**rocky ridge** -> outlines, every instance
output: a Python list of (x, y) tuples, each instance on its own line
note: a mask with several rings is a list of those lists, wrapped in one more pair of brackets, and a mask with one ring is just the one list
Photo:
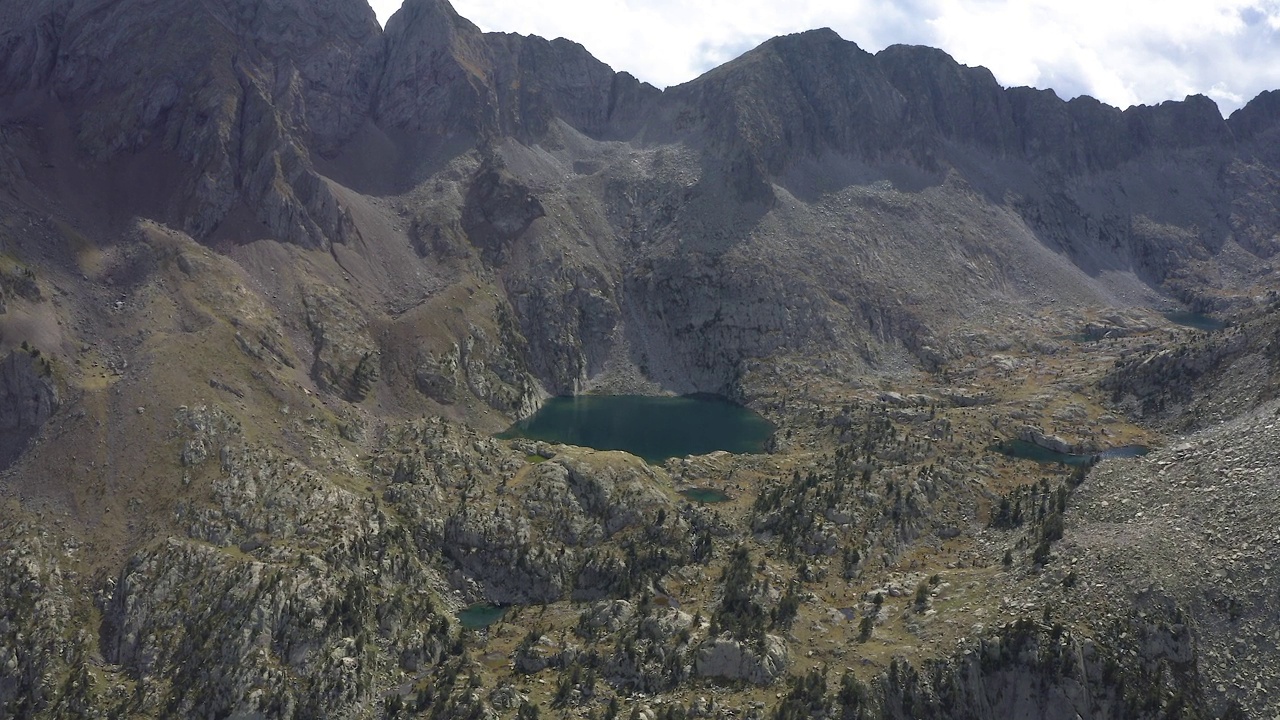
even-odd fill
[[(103, 17), (69, 3), (18, 13), (4, 42), (13, 47), (4, 85), (21, 100), (13, 117), (46, 117), (42, 130), (13, 136), (16, 156), (47, 164), (48, 148), (70, 145), (104, 171), (129, 174), (130, 156), (171, 153), (168, 200), (125, 201), (124, 209), (176, 223), (198, 238), (268, 237), (332, 251), (341, 272), (372, 262), (364, 277), (392, 289), (402, 283), (373, 257), (404, 241), (367, 217), (352, 192), (409, 194), (415, 207), (437, 203), (423, 189), (454, 184), (463, 197), (460, 216), (414, 211), (415, 244), (427, 265), (475, 252), (449, 238), (465, 238), (480, 256), (462, 264), (486, 283), (501, 280), (520, 334), (534, 345), (528, 361), (543, 388), (553, 393), (591, 386), (594, 378), (641, 374), (674, 391), (736, 392), (746, 363), (820, 348), (857, 367), (892, 367), (895, 345), (928, 368), (961, 351), (943, 308), (955, 299), (972, 311), (1035, 292), (1097, 304), (1151, 285), (1189, 302), (1209, 303), (1198, 262), (1235, 274), (1248, 255), (1271, 258), (1267, 205), (1269, 126), (1257, 106), (1224, 121), (1204, 98), (1121, 112), (1084, 99), (1064, 103), (1043, 92), (1000, 88), (985, 70), (961, 67), (940, 51), (898, 45), (872, 56), (827, 30), (776, 39), (691, 83), (660, 93), (604, 66), (571, 42), (482, 33), (441, 1), (409, 4), (381, 33), (359, 2), (336, 2), (304, 12), (286, 3), (259, 12), (230, 3), (189, 12), (128, 4)], [(135, 69), (138, 53), (111, 32), (147, 23), (185, 27), (203, 42), (161, 45), (151, 53), (165, 60)], [(951, 213), (976, 214), (995, 214), (970, 232), (917, 235), (920, 217), (947, 228)], [(931, 267), (911, 267), (919, 248), (949, 247)], [(987, 320), (1015, 322), (1029, 311), (1015, 300)], [(806, 250), (788, 254), (779, 237), (806, 237)], [(1062, 278), (1042, 270), (1046, 250), (1057, 254)], [(950, 270), (957, 263), (980, 283), (957, 283)], [(786, 267), (792, 282), (780, 286), (773, 265)], [(418, 280), (386, 300), (399, 306)], [(241, 46), (252, 49), (230, 64), (222, 59)], [(1069, 193), (1057, 181), (1062, 172), (1073, 179)], [(89, 79), (88, 66), (114, 69)], [(1170, 194), (1198, 200), (1166, 204)], [(1102, 284), (1077, 273), (1114, 278)]]

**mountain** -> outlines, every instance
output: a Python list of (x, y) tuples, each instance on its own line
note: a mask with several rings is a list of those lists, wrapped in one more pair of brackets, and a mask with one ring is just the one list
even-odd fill
[[(574, 713), (890, 717), (1271, 717), (1280, 694), (1269, 587), (1267, 512), (1241, 512), (1230, 527), (1210, 520), (1190, 460), (1234, 506), (1264, 508), (1276, 380), (1274, 273), (1280, 260), (1280, 94), (1264, 93), (1227, 118), (1204, 96), (1123, 110), (1034, 88), (1008, 88), (937, 49), (899, 45), (871, 54), (826, 29), (775, 38), (690, 82), (661, 91), (600, 62), (575, 42), (480, 31), (443, 0), (408, 0), (382, 29), (363, 0), (42, 0), (0, 6), (0, 593), (13, 612), (0, 621), (0, 707), (13, 716), (265, 717), (528, 716), (538, 707)], [(779, 428), (769, 455), (714, 455), (650, 465), (624, 454), (491, 437), (556, 394), (722, 394), (763, 414)], [(1002, 439), (1091, 452), (1133, 441), (1153, 453), (1078, 472), (1004, 457)], [(476, 601), (522, 607), (483, 633), (459, 627), (455, 611)], [(1162, 317), (1175, 309), (1227, 318), (1228, 330), (1196, 334)], [(733, 490), (722, 508), (687, 502), (675, 490), (704, 484)], [(1234, 646), (1250, 651), (1248, 673), (1223, 661)], [(1206, 564), (1187, 567), (1176, 549), (1195, 546)]]

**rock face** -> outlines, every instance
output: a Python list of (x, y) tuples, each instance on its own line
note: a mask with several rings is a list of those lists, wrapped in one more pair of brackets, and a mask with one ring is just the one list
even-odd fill
[(564, 39), (553, 40), (504, 34), (484, 34), (443, 0), (411, 0), (387, 22), (385, 71), (379, 81), (375, 109), (376, 120), (387, 126), (434, 135), (460, 134), (478, 138), (512, 136), (526, 143), (542, 139), (556, 119), (591, 137), (616, 136), (638, 126), (645, 99), (655, 97), (659, 92), (625, 73), (617, 74), (589, 54), (582, 46)]
[[(223, 411), (203, 406), (182, 410), (178, 415), (186, 471), (207, 485), (217, 504), (203, 507), (181, 507), (182, 533), (133, 554), (96, 599), (102, 616), (101, 650), (106, 661), (140, 677), (161, 674), (171, 679), (173, 689), (132, 701), (143, 707), (164, 700), (167, 712), (185, 715), (212, 710), (223, 714), (316, 717), (369, 702), (369, 687), (385, 668), (373, 660), (365, 645), (376, 643), (401, 667), (431, 667), (446, 657), (451, 628), (430, 597), (440, 581), (432, 568), (413, 560), (384, 566), (387, 585), (408, 582), (420, 591), (390, 597), (350, 573), (363, 564), (354, 558), (369, 551), (416, 557), (410, 536), (390, 527), (374, 505), (332, 485), (302, 465), (248, 442), (238, 424)], [(234, 663), (210, 663), (212, 658), (238, 658)], [(187, 582), (193, 575), (204, 579), (197, 586)]]
[(1073, 444), (1057, 435), (1046, 434), (1042, 428), (1027, 425), (1019, 429), (1018, 434), (1019, 439), (1040, 447), (1059, 453), (1068, 454), (1083, 454), (1094, 450), (1077, 444)]
[[(243, 207), (277, 237), (311, 247), (350, 240), (355, 230), (326, 183), (314, 170), (306, 145), (322, 151), (349, 137), (363, 120), (372, 90), (368, 71), (380, 33), (371, 9), (363, 3), (340, 0), (324, 4), (227, 2), (122, 3), (98, 13), (89, 1), (46, 4), (6, 23), (0, 45), (10, 49), (0, 70), (0, 85), (14, 93), (23, 107), (67, 115), (75, 149), (101, 163), (149, 149), (164, 150), (184, 167), (167, 182), (161, 218), (181, 218), (181, 224), (196, 236), (212, 235), (236, 207)], [(49, 137), (47, 143), (66, 143), (66, 138)]]
[(510, 351), (510, 346), (490, 336), (480, 327), (472, 326), (471, 331), (461, 343), (453, 343), (444, 352), (436, 354), (425, 348), (418, 356), (413, 370), (415, 387), (421, 392), (443, 405), (450, 405), (464, 400), (469, 395), (479, 398), (492, 407), (518, 419), (527, 417), (535, 412), (541, 399), (537, 382), (520, 363), (521, 354)]
[(482, 173), (472, 182), (464, 208), (462, 218), (463, 228), (472, 242), (495, 264), (500, 263), (504, 249), (523, 234), (534, 221), (545, 216), (545, 209), (528, 188), (513, 179), (510, 174), (494, 170), (489, 170)]
[(716, 638), (703, 645), (698, 651), (695, 662), (695, 669), (698, 676), (719, 678), (734, 681), (744, 681), (759, 685), (770, 685), (786, 672), (789, 658), (788, 648), (783, 640), (775, 636), (766, 636), (763, 647), (757, 649), (731, 638)]
[(348, 298), (327, 288), (314, 287), (303, 296), (307, 326), (312, 337), (314, 362), (311, 373), (320, 386), (357, 402), (365, 398), (378, 378), (381, 366), (378, 348), (368, 336), (363, 314)]
[(1195, 334), (1167, 347), (1156, 348), (1121, 359), (1102, 383), (1102, 387), (1111, 392), (1113, 401), (1134, 415), (1181, 431), (1199, 429), (1229, 420), (1275, 396), (1280, 384), (1280, 302), (1273, 298), (1267, 304), (1242, 317), (1238, 324), (1219, 331)]
[(450, 437), (448, 426), (438, 422), (416, 422), (387, 436), (387, 454), (379, 461), (377, 472), (392, 483), (387, 499), (418, 524), (422, 532), (439, 544), (478, 594), (494, 604), (547, 603), (566, 597), (597, 599), (649, 583), (652, 576), (688, 559), (690, 529), (669, 498), (656, 489), (669, 482), (663, 474), (635, 458), (613, 453), (596, 459), (559, 457), (528, 468), (518, 487), (495, 498), (480, 497), (474, 489), (475, 478), (501, 476), (511, 482), (524, 461), (491, 439), (472, 436)]
[[(915, 668), (895, 662), (874, 690), (883, 697), (882, 718), (1030, 717), (1054, 720), (1155, 717), (1160, 700), (1149, 700), (1176, 694), (1180, 708), (1197, 713), (1202, 685), (1192, 671), (1191, 634), (1186, 626), (1161, 617), (1136, 624), (1122, 647), (1108, 647), (1026, 621), (1002, 628), (991, 637), (971, 644), (954, 658)], [(1128, 663), (1123, 677), (1115, 671), (1117, 658), (1130, 653), (1140, 661)]]
[(47, 359), (40, 358), (37, 354), (19, 350), (11, 352), (0, 365), (0, 468), (5, 468), (13, 463), (58, 407), (58, 394)]
[[(71, 666), (76, 657), (83, 657), (88, 636), (70, 630), (74, 615), (69, 591), (55, 554), (74, 554), (81, 548), (73, 543), (63, 546), (39, 527), (16, 522), (0, 530), (6, 550), (0, 561), (0, 600), (15, 610), (15, 617), (0, 618), (0, 690), (0, 709), (17, 716), (21, 707), (32, 710), (55, 702), (54, 678), (63, 672), (84, 672)], [(77, 704), (86, 709), (92, 705), (81, 698)]]
[[(246, 233), (322, 250), (338, 243), (371, 260), (374, 248), (403, 241), (386, 232), (338, 182), (359, 189), (423, 190), (413, 202), (440, 208), (415, 218), (413, 241), (423, 259), (446, 261), (501, 283), (530, 351), (528, 366), (548, 393), (574, 392), (600, 383), (638, 377), (670, 390), (739, 394), (747, 368), (815, 349), (851, 371), (892, 366), (902, 351), (928, 370), (960, 351), (949, 331), (952, 315), (991, 306), (997, 294), (1023, 299), (1047, 291), (1084, 302), (1149, 286), (1191, 301), (1211, 292), (1188, 268), (1237, 248), (1264, 258), (1275, 253), (1280, 217), (1269, 189), (1278, 176), (1266, 95), (1224, 121), (1205, 97), (1121, 111), (1084, 98), (1062, 103), (1051, 91), (1001, 88), (986, 69), (962, 67), (940, 50), (900, 45), (871, 55), (827, 29), (778, 38), (691, 82), (662, 93), (602, 64), (573, 42), (481, 32), (442, 0), (409, 1), (382, 31), (360, 0), (314, 2), (122, 3), (98, 14), (88, 2), (68, 1), (6, 12), (0, 86), (15, 118), (55, 115), (66, 119), (67, 139), (45, 126), (31, 151), (68, 141), (81, 155), (114, 168), (147, 151), (174, 159), (157, 191), (129, 199), (124, 209), (179, 224), (198, 238), (242, 242)], [(317, 376), (336, 393), (359, 400), (367, 394), (334, 374), (355, 364), (335, 358), (318, 360)], [(898, 272), (926, 252), (950, 259), (911, 273)], [(404, 283), (386, 278), (392, 306), (408, 302)], [(361, 343), (361, 357), (377, 365), (384, 350)], [(1016, 301), (1005, 312), (1012, 327), (1023, 310)]]

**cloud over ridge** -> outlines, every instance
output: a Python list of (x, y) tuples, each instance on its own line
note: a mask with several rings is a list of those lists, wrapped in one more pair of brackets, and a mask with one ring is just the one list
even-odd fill
[[(1227, 115), (1263, 90), (1280, 88), (1280, 0), (1214, 0), (1196, 3), (1169, 3), (1165, 0), (1080, 0), (1071, 4), (1045, 0), (802, 0), (784, 4), (768, 0), (707, 0), (694, 4), (665, 0), (550, 0), (535, 4), (503, 0), (455, 0), (455, 9), (485, 30), (568, 38), (580, 43), (602, 61), (660, 87), (683, 83), (776, 35), (827, 26), (872, 53), (897, 43), (930, 45), (945, 50), (963, 64), (987, 66), (1003, 85), (1051, 88), (1065, 99), (1085, 94), (1121, 108), (1136, 104), (1153, 104), (1194, 94), (1208, 95)], [(383, 23), (399, 6), (399, 0), (374, 0), (373, 5)]]

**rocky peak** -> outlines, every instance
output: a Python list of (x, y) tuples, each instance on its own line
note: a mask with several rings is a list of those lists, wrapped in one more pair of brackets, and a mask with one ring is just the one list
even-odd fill
[(626, 73), (619, 74), (592, 56), (582, 45), (566, 40), (502, 33), (484, 34), (443, 0), (410, 0), (386, 25), (387, 55), (377, 101), (377, 120), (391, 127), (437, 135), (470, 134), (480, 138), (510, 136), (531, 143), (543, 137), (554, 119), (560, 119), (581, 132), (596, 137), (634, 134), (643, 104), (660, 93)]
[(875, 55), (879, 67), (903, 96), (908, 104), (909, 122), (920, 131), (979, 146), (987, 150), (1003, 154), (1016, 148), (1016, 131), (1007, 94), (987, 68), (962, 66), (943, 50), (921, 46), (893, 45)]
[[(733, 61), (669, 92), (672, 96), (700, 108), (708, 134), (720, 142), (751, 160), (743, 164), (767, 176), (777, 176), (800, 154), (818, 155), (829, 150), (873, 163), (905, 161), (933, 167), (946, 140), (1000, 155), (1055, 165), (1072, 172), (1106, 169), (1149, 151), (1219, 146), (1233, 142), (1233, 134), (1211, 99), (1201, 96), (1120, 111), (1086, 96), (1064, 102), (1051, 91), (1001, 87), (987, 68), (962, 66), (941, 49), (896, 44), (872, 56), (827, 28), (775, 38)], [(1241, 126), (1258, 125), (1255, 120), (1240, 120)]]
[(384, 67), (375, 103), (375, 116), (386, 127), (443, 135), (458, 132), (483, 135), (496, 131), (497, 100), (492, 85), (493, 69), (487, 46), (479, 28), (459, 15), (446, 0), (408, 0), (388, 21), (386, 26)]
[(1245, 106), (1232, 113), (1227, 122), (1236, 137), (1241, 140), (1252, 139), (1280, 125), (1280, 91), (1263, 91)]
[(733, 143), (759, 157), (771, 173), (780, 172), (793, 151), (816, 153), (828, 148), (865, 157), (881, 156), (890, 146), (905, 108), (903, 98), (880, 71), (872, 55), (827, 29), (774, 38), (735, 60), (675, 90), (675, 94), (693, 99), (708, 114), (710, 131), (717, 136), (729, 135)]
[(1129, 108), (1124, 112), (1132, 145), (1138, 151), (1159, 148), (1163, 149), (1186, 148), (1232, 143), (1232, 135), (1216, 104), (1209, 98), (1203, 95), (1191, 95), (1180, 101), (1167, 101), (1155, 106), (1140, 105)]
[(549, 41), (541, 37), (504, 33), (489, 33), (485, 37), (494, 59), (495, 79), (502, 111), (502, 128), (505, 133), (528, 139), (543, 136), (553, 118), (558, 118), (584, 134), (594, 137), (626, 137), (634, 134), (644, 113), (644, 106), (661, 95), (658, 90), (626, 73), (618, 73), (592, 55), (580, 44), (561, 38)]
[(1085, 95), (1064, 103), (1053, 91), (1024, 88), (1003, 89), (987, 68), (962, 66), (944, 51), (928, 47), (896, 45), (883, 50), (875, 56), (884, 72), (908, 102), (910, 122), (924, 138), (932, 134), (1004, 155), (1012, 153), (1036, 162), (1051, 162), (1072, 170), (1103, 169), (1150, 150), (1191, 148), (1232, 142), (1231, 132), (1211, 99), (1198, 95), (1153, 106), (1136, 106), (1122, 112)]
[(668, 93), (675, 101), (698, 108), (677, 113), (685, 127), (701, 128), (713, 142), (709, 147), (716, 155), (740, 158), (732, 165), (768, 177), (781, 175), (798, 156), (818, 156), (829, 150), (871, 163), (908, 162), (932, 169), (942, 158), (944, 141), (975, 147), (1002, 157), (1019, 158), (1076, 172), (1109, 168), (1145, 152), (1230, 144), (1233, 135), (1211, 100), (1199, 95), (1153, 107), (1138, 106), (1122, 112), (1086, 96), (1065, 102), (1052, 92), (1023, 88), (1003, 89), (987, 68), (963, 66), (941, 49), (896, 44), (872, 56), (827, 28), (775, 38), (742, 56)]
[(769, 178), (779, 176), (795, 161), (830, 151), (867, 159), (884, 157), (897, 146), (905, 105), (902, 98), (875, 65), (874, 57), (827, 29), (775, 38), (734, 60), (666, 93), (668, 100), (676, 105), (676, 130), (693, 138), (722, 169), (721, 174), (740, 200), (772, 202)]

